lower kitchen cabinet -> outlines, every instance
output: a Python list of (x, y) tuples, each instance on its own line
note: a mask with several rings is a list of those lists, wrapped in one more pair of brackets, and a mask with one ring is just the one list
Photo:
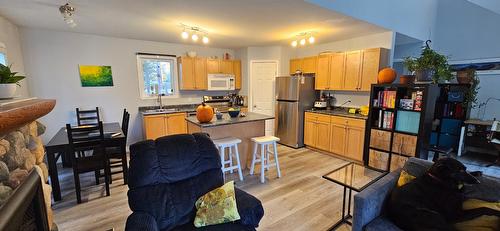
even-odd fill
[(143, 116), (144, 130), (145, 139), (155, 139), (163, 136), (170, 135), (187, 133), (187, 125), (185, 119), (187, 113), (173, 113), (171, 114), (167, 114), (147, 115)]
[(365, 135), (365, 120), (359, 119), (353, 119), (344, 117), (336, 116), (322, 115), (314, 113), (306, 112), (304, 127), (304, 143), (308, 146), (333, 153), (351, 159), (358, 161), (363, 161), (364, 133)]

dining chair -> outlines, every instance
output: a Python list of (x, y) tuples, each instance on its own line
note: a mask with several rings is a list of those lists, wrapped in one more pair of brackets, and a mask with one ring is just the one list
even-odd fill
[[(123, 134), (125, 138), (123, 142), (117, 146), (106, 146), (106, 153), (108, 156), (109, 161), (108, 162), (110, 170), (110, 183), (112, 183), (112, 175), (123, 174), (124, 184), (127, 184), (128, 164), (126, 150), (121, 148), (126, 146), (126, 142), (128, 135), (128, 130), (130, 117), (130, 113), (124, 108), (123, 113), (121, 127)], [(96, 182), (99, 183), (99, 177), (105, 176), (99, 170), (98, 177), (96, 174)]]
[(76, 108), (76, 110), (77, 122), (78, 126), (89, 125), (97, 125), (97, 124), (100, 120), (99, 111), (97, 106), (95, 109), (96, 110), (81, 110), (80, 108)]
[(72, 164), (74, 178), (77, 203), (81, 203), (81, 195), (80, 174), (88, 172), (92, 172), (104, 170), (106, 196), (110, 196), (109, 183), (110, 173), (106, 151), (103, 143), (104, 139), (103, 125), (100, 120), (96, 125), (81, 127), (73, 127), (69, 124), (66, 124), (66, 128), (67, 132), (70, 149), (70, 156)]

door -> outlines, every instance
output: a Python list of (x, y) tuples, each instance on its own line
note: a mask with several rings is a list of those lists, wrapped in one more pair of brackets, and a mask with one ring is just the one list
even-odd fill
[(349, 126), (348, 126), (346, 130), (346, 154), (345, 152), (346, 157), (359, 161), (363, 161), (364, 133), (364, 129), (359, 127)]
[(290, 146), (294, 147), (298, 147), (302, 142), (298, 140), (299, 136), (299, 125), (298, 123), (299, 119), (299, 115), (298, 102), (277, 101), (276, 106), (276, 118), (275, 122), (276, 126), (276, 136), (280, 139), (280, 143)]
[(340, 155), (344, 155), (345, 149), (344, 150), (345, 144), (346, 130), (345, 125), (341, 124), (331, 124), (331, 135), (332, 133), (330, 140), (331, 140), (330, 149), (331, 152)]
[(207, 59), (206, 66), (207, 64), (207, 73), (210, 74), (216, 73), (220, 73), (219, 60), (217, 59)]
[(281, 77), (276, 77), (276, 99), (279, 100), (294, 101), (298, 101), (299, 99), (299, 77), (293, 76), (291, 77), (285, 76)]
[(241, 61), (239, 60), (234, 60), (233, 63), (233, 70), (235, 77), (235, 89), (241, 89), (242, 85), (241, 68)]
[(345, 65), (345, 71), (344, 90), (356, 91), (359, 89), (360, 73), (361, 55), (361, 51), (354, 51), (350, 52), (346, 52)]
[(315, 78), (315, 89), (318, 90), (324, 90), (328, 89), (330, 82), (329, 84), (330, 74), (330, 56), (328, 55), (319, 55), (317, 61), (317, 68)]
[(233, 67), (233, 61), (229, 60), (221, 60), (220, 63), (220, 72), (226, 74), (234, 74)]
[(316, 134), (315, 130), (315, 122), (312, 120), (305, 120), (304, 127), (304, 144), (308, 146), (315, 147), (316, 144), (315, 143), (316, 136), (314, 135)]
[(162, 115), (155, 115), (143, 116), (144, 120), (145, 138), (148, 139), (155, 139), (166, 135), (165, 117), (162, 113)]
[(207, 89), (208, 80), (207, 79), (207, 73), (206, 60), (207, 59), (198, 57), (199, 58), (194, 58), (194, 75), (195, 87), (196, 89), (205, 90)]
[(344, 86), (344, 80), (345, 58), (345, 53), (337, 53), (332, 55), (330, 65), (330, 81), (329, 88), (335, 90), (342, 90)]
[(377, 82), (377, 78), (380, 66), (380, 49), (370, 49), (363, 51), (363, 52), (361, 76), (360, 79), (361, 79), (360, 90), (363, 91), (370, 91), (371, 89), (371, 84), (376, 84)]
[(183, 90), (192, 90), (196, 89), (195, 80), (195, 72), (194, 74), (195, 67), (195, 63), (193, 58), (185, 57), (181, 57), (179, 58), (178, 59), (179, 63), (180, 77), (180, 89)]
[(330, 149), (330, 137), (331, 133), (330, 130), (331, 128), (330, 123), (318, 121), (317, 123), (316, 130), (316, 147), (319, 149), (327, 151)]
[(290, 74), (295, 74), (296, 71), (299, 70), (301, 71), (302, 69), (302, 59), (291, 59), (290, 62)]
[(185, 113), (177, 113), (173, 114), (167, 114), (165, 118), (167, 126), (167, 135), (182, 134), (188, 133), (187, 132), (187, 125), (185, 119), (186, 116)]
[(303, 73), (316, 73), (317, 56), (312, 56), (314, 57), (309, 57), (303, 58), (302, 65), (303, 66), (302, 69)]
[[(251, 79), (250, 77), (251, 85), (251, 98), (252, 112), (254, 112), (271, 116), (274, 116), (275, 104), (275, 79), (277, 75), (278, 67), (278, 61), (251, 61)], [(266, 120), (266, 135), (274, 135), (274, 120)]]

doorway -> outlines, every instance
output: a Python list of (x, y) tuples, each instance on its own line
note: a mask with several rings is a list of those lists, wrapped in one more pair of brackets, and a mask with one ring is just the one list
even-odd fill
[[(277, 60), (251, 60), (250, 65), (250, 77), (249, 84), (250, 88), (249, 92), (250, 96), (250, 111), (271, 116), (275, 116), (275, 78), (278, 74), (278, 65), (279, 65)], [(266, 135), (274, 135), (274, 119), (272, 120), (266, 120)]]

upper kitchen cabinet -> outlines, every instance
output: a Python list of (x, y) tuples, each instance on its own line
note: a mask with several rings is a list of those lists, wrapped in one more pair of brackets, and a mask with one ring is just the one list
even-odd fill
[(344, 85), (342, 89), (342, 90), (355, 91), (359, 90), (360, 86), (360, 82), (361, 64), (362, 51), (351, 51), (345, 53), (345, 57), (344, 80)]
[(220, 73), (220, 60), (218, 59), (207, 59), (206, 63), (207, 69), (207, 73), (209, 74), (216, 73)]
[(242, 84), (241, 67), (241, 61), (239, 60), (234, 60), (233, 63), (233, 70), (235, 77), (235, 88), (237, 89), (241, 89)]
[(358, 90), (363, 91), (371, 91), (371, 84), (376, 84), (377, 80), (378, 72), (383, 68), (388, 67), (389, 57), (389, 50), (382, 48), (375, 48), (371, 49), (367, 49), (363, 51), (362, 58), (362, 67), (360, 78), (361, 82)]
[(202, 57), (193, 57), (195, 58), (187, 57), (179, 57), (178, 60), (180, 85), (179, 83), (180, 90), (207, 90), (207, 76), (206, 59)]
[(234, 74), (233, 60), (220, 60), (219, 69), (220, 67), (220, 73), (227, 74)]
[(330, 69), (330, 78), (329, 89), (336, 90), (342, 90), (344, 87), (344, 80), (345, 74), (344, 76), (345, 68), (345, 53), (341, 52), (342, 53), (335, 53), (331, 56), (330, 61), (329, 67)]
[(290, 74), (294, 74), (298, 70), (304, 73), (316, 73), (317, 67), (317, 61), (318, 57), (316, 56), (312, 56), (310, 57), (298, 58), (290, 60)]
[(330, 67), (331, 55), (319, 55), (317, 59), (317, 71), (315, 77), (315, 89), (318, 90), (328, 90), (330, 86)]
[(302, 69), (302, 65), (303, 59), (299, 58), (295, 59), (291, 59), (290, 62), (290, 74), (295, 74), (295, 72), (299, 70), (300, 72)]

